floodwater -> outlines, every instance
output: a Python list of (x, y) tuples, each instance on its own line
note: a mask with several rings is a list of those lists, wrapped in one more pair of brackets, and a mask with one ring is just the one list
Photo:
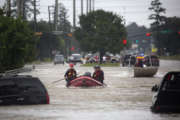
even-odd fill
[[(134, 78), (132, 68), (114, 67), (103, 67), (105, 74), (105, 82), (108, 86), (104, 88), (93, 88), (89, 89), (71, 88), (69, 89), (65, 87), (65, 81), (61, 81), (53, 85), (52, 82), (62, 78), (65, 72), (69, 65), (54, 65), (51, 63), (47, 63), (36, 65), (36, 69), (33, 71), (25, 74), (32, 75), (40, 78), (47, 88), (50, 96), (50, 105), (11, 106), (0, 107), (0, 120), (100, 120), (146, 120), (180, 120), (180, 114), (155, 114), (150, 111), (151, 102), (152, 98), (151, 87), (155, 84), (159, 83), (163, 76), (169, 71), (173, 71), (180, 70), (180, 61), (169, 61), (161, 60), (161, 66), (157, 74), (152, 78)], [(75, 67), (77, 70), (79, 75), (81, 75), (86, 71), (93, 72), (93, 68), (89, 67), (82, 67), (78, 65)]]

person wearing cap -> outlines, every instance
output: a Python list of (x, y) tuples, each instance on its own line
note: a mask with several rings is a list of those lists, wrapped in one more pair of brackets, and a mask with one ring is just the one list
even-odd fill
[(69, 68), (70, 67), (66, 72), (64, 76), (67, 83), (66, 87), (67, 86), (68, 86), (71, 81), (77, 77), (77, 74), (75, 69), (74, 68), (74, 64), (70, 63), (72, 64), (69, 64)]
[(103, 85), (104, 77), (104, 73), (101, 69), (99, 65), (95, 65), (97, 66), (94, 66), (94, 70), (95, 70), (93, 74), (93, 78), (98, 81), (102, 83)]

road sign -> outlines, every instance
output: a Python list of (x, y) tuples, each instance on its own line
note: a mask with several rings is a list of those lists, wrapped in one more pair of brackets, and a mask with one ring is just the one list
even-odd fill
[(72, 37), (73, 36), (72, 33), (68, 33), (67, 35), (68, 37)]
[(156, 48), (152, 48), (152, 53), (154, 53), (158, 51), (158, 49)]
[(36, 37), (37, 36), (40, 36), (44, 33), (40, 32), (35, 32)]
[(60, 35), (64, 33), (61, 31), (53, 31), (51, 32), (55, 35)]

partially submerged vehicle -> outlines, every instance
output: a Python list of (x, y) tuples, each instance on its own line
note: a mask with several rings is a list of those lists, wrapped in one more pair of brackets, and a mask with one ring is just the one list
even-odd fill
[(68, 62), (71, 63), (75, 63), (73, 64), (79, 63), (83, 63), (82, 58), (83, 57), (79, 54), (73, 54), (69, 57)]
[(4, 76), (0, 77), (0, 105), (24, 105), (41, 104), (49, 104), (49, 96), (47, 91), (45, 87), (38, 78), (30, 76), (19, 75), (15, 75), (13, 76)]
[(153, 55), (149, 56), (144, 56), (146, 57), (142, 56), (137, 56), (136, 59), (137, 57), (136, 63), (134, 69), (134, 77), (152, 77), (157, 73), (159, 66), (159, 60), (157, 56)]
[(128, 56), (128, 54), (122, 57), (122, 65), (123, 67), (130, 66), (134, 66), (136, 62), (136, 57), (134, 55), (130, 55), (130, 53)]
[(55, 55), (54, 59), (54, 63), (55, 65), (58, 64), (64, 64), (65, 60), (63, 55), (57, 54), (59, 55)]
[(152, 91), (155, 92), (154, 96), (153, 94), (151, 110), (154, 112), (171, 112), (180, 113), (180, 71), (178, 72), (170, 72), (165, 75), (163, 79), (159, 85), (156, 85), (152, 87)]

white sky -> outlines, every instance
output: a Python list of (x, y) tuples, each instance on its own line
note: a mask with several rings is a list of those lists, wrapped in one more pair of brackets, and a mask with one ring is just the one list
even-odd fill
[[(126, 20), (127, 25), (128, 24), (132, 22), (135, 22), (140, 25), (144, 25), (149, 27), (149, 26), (151, 22), (152, 21), (148, 20), (148, 17), (151, 13), (148, 9), (152, 0), (95, 0), (95, 9), (103, 9), (107, 11), (111, 11), (117, 14), (124, 16)], [(161, 0), (162, 4), (163, 2), (163, 7), (166, 8), (166, 16), (179, 16), (180, 18), (180, 0)], [(38, 19), (48, 20), (48, 6), (50, 5), (54, 5), (55, 1), (56, 0), (39, 0), (38, 7), (39, 8), (41, 13), (38, 17)], [(73, 0), (59, 0), (59, 2), (63, 3), (68, 10), (68, 14), (69, 18), (72, 24), (73, 9), (72, 4), (73, 6)], [(77, 16), (77, 22), (78, 20), (78, 14), (79, 16), (81, 12), (80, 5), (80, 1), (82, 0), (76, 0), (77, 10), (76, 8)], [(84, 12), (86, 12), (86, 0), (84, 0)], [(0, 4), (2, 5), (6, 0), (0, 0)]]

